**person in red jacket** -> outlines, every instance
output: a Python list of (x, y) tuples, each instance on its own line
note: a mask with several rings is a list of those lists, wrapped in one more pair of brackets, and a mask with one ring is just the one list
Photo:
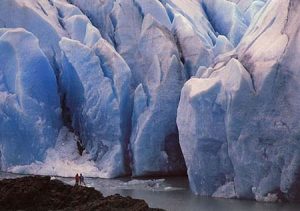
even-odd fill
[(75, 186), (77, 186), (79, 184), (80, 178), (78, 174), (78, 172), (75, 176)]

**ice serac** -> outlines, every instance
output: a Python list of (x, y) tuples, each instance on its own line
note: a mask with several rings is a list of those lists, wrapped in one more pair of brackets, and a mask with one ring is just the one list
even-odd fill
[(269, 0), (228, 0), (235, 3), (236, 3), (238, 7), (239, 7), (242, 12), (245, 12), (254, 5), (260, 2), (266, 3), (265, 2)]
[(178, 14), (174, 17), (172, 30), (175, 35), (177, 42), (179, 46), (184, 60), (185, 70), (187, 77), (190, 77), (195, 75), (199, 66), (204, 66), (208, 67), (212, 62), (213, 57), (212, 44), (212, 39), (208, 36), (208, 32), (205, 30), (197, 32), (194, 25), (186, 18), (182, 14)]
[(148, 1), (124, 0), (117, 0), (114, 4), (114, 6), (110, 16), (114, 27), (114, 40), (116, 49), (125, 60), (128, 64), (132, 71), (134, 89), (142, 80), (140, 75), (139, 62), (142, 53), (141, 51), (139, 55), (136, 50), (138, 48), (141, 31), (143, 20), (145, 16), (150, 15), (158, 22), (170, 29), (171, 25), (169, 18), (165, 9), (159, 1), (155, 0)]
[(215, 31), (219, 34), (226, 36), (232, 43), (235, 47), (237, 45), (243, 36), (247, 28), (247, 24), (243, 13), (239, 9), (236, 4), (233, 3), (226, 0), (217, 0), (213, 1), (209, 0), (203, 0), (201, 1), (207, 16)]
[(89, 19), (75, 6), (61, 0), (52, 0), (53, 5), (55, 6), (59, 15), (60, 24), (65, 30), (68, 35), (71, 39), (77, 40), (86, 45), (90, 47), (94, 46), (99, 40), (101, 38), (101, 34), (97, 28), (93, 26)]
[(15, 29), (0, 29), (0, 131), (1, 170), (5, 170), (15, 165), (28, 164), (34, 161), (41, 161), (45, 156), (46, 150), (54, 145), (61, 125), (60, 116), (60, 105), (55, 75), (47, 58), (40, 48), (37, 38), (31, 33), (22, 29), (17, 28)]
[(167, 9), (170, 19), (174, 18), (174, 15), (179, 14), (180, 14), (187, 18), (194, 26), (196, 31), (203, 32), (204, 32), (213, 39), (215, 37), (213, 32), (213, 28), (212, 28), (210, 23), (207, 18), (205, 11), (203, 9), (201, 2), (198, 0), (190, 0), (186, 1), (176, 0), (162, 0), (160, 1), (165, 2), (165, 6)]
[(104, 76), (99, 59), (95, 54), (93, 50), (77, 41), (64, 38), (60, 41), (60, 46), (63, 52), (63, 69), (61, 77), (61, 83), (66, 104), (71, 114), (72, 126), (81, 138), (86, 150), (90, 155), (92, 160), (96, 162), (102, 177), (115, 177), (125, 173), (124, 164), (124, 156), (122, 140), (121, 139), (122, 135), (120, 127), (120, 110), (117, 97), (112, 86), (112, 80)]
[[(60, 1), (55, 1), (55, 5), (60, 13), (61, 21), (71, 39), (80, 41), (81, 44), (93, 54), (98, 58), (102, 74), (107, 81), (110, 80), (111, 92), (112, 90), (111, 96), (114, 97), (118, 105), (117, 109), (119, 110), (119, 122), (116, 122), (116, 126), (121, 130), (112, 130), (112, 134), (116, 136), (116, 142), (118, 140), (122, 146), (121, 152), (126, 151), (129, 140), (130, 124), (129, 125), (132, 107), (131, 92), (131, 70), (123, 59), (115, 50), (111, 44), (102, 38), (98, 29), (93, 26), (87, 17), (83, 15), (77, 7)], [(75, 128), (75, 132), (81, 137), (81, 128)], [(128, 153), (124, 153), (127, 159), (127, 166), (129, 166), (129, 158)], [(99, 84), (90, 84), (95, 87), (102, 86), (99, 78)], [(89, 65), (89, 60), (83, 61), (82, 65)], [(81, 84), (85, 84), (88, 82), (81, 79)], [(95, 109), (95, 112), (98, 112), (103, 108)], [(126, 173), (122, 170), (120, 170), (120, 175)], [(113, 174), (113, 177), (118, 176), (117, 174)], [(83, 131), (87, 130), (89, 128), (84, 128)], [(76, 57), (76, 52), (72, 55)], [(101, 105), (105, 107), (105, 102)], [(121, 163), (123, 158), (119, 158)], [(87, 143), (83, 143), (84, 147)], [(73, 115), (72, 110), (70, 115)], [(108, 150), (114, 150), (112, 147), (111, 149)], [(74, 92), (69, 94), (75, 94)], [(98, 124), (97, 120), (95, 124)], [(92, 142), (95, 140), (89, 140)], [(103, 120), (103, 124), (105, 124)]]
[[(299, 16), (300, 2), (295, 0), (281, 1), (268, 1), (262, 10), (251, 24), (237, 48), (235, 53), (229, 54), (217, 63), (212, 69), (208, 69), (202, 78), (189, 80), (183, 89), (177, 119), (180, 137), (180, 142), (186, 161), (192, 188), (196, 193), (219, 196), (228, 192), (228, 197), (232, 197), (232, 189), (238, 198), (254, 198), (258, 200), (269, 200), (270, 196), (292, 201), (300, 200), (299, 184), (300, 159), (299, 130), (299, 113), (297, 109), (300, 102), (299, 95), (299, 62), (298, 58), (300, 37), (299, 32)], [(196, 115), (195, 119), (189, 122), (187, 117)]]
[(254, 0), (250, 6), (249, 6), (245, 12), (245, 16), (249, 24), (250, 23), (251, 23), (259, 12), (263, 7), (265, 5), (266, 1), (264, 0), (255, 0), (255, 2)]
[(266, 3), (269, 0), (228, 0), (235, 3), (238, 7), (240, 11), (244, 14), (245, 22), (248, 25), (253, 21), (255, 17), (263, 7)]
[[(196, 75), (199, 70), (211, 66), (214, 61), (214, 58), (235, 48), (232, 43), (232, 36), (229, 34), (221, 35), (213, 28), (219, 25), (224, 26), (224, 21), (228, 26), (232, 26), (233, 22), (238, 21), (233, 18), (231, 23), (228, 16), (223, 17), (229, 20), (217, 19), (213, 23), (209, 22), (210, 15), (208, 14), (216, 12), (213, 8), (210, 11), (202, 9), (207, 7), (216, 7), (215, 3), (212, 2), (206, 3), (199, 1), (189, 1), (185, 2), (174, 0), (169, 0), (167, 4), (173, 5), (169, 13), (172, 13), (172, 31), (181, 54), (181, 60), (183, 61), (186, 75), (189, 78)], [(227, 2), (230, 5), (238, 11), (236, 5)], [(241, 35), (243, 35), (243, 31), (235, 31)], [(226, 1), (222, 3), (226, 4)], [(226, 8), (224, 9), (231, 10)]]
[(114, 37), (115, 47), (118, 52), (124, 59), (127, 63), (130, 68), (131, 68), (133, 80), (133, 85), (134, 87), (138, 85), (140, 80), (138, 77), (139, 70), (137, 66), (137, 57), (140, 56), (136, 54), (136, 49), (138, 48), (138, 44), (140, 37), (143, 18), (140, 10), (134, 0), (117, 0), (114, 4), (111, 15), (112, 22), (114, 27)]
[(149, 14), (159, 22), (163, 25), (169, 29), (171, 29), (171, 23), (169, 17), (165, 8), (159, 0), (135, 0), (142, 13), (144, 16), (148, 14)]
[(121, 136), (120, 140), (122, 144), (126, 161), (126, 167), (129, 167), (130, 163), (129, 156), (129, 152), (128, 146), (130, 137), (131, 127), (131, 118), (133, 106), (132, 91), (131, 84), (132, 86), (132, 74), (130, 68), (124, 60), (108, 42), (104, 39), (100, 39), (98, 43), (94, 46), (93, 50), (98, 57), (101, 63), (101, 66), (105, 76), (111, 79), (113, 91), (115, 95), (118, 102), (120, 113), (120, 122)]
[(219, 35), (216, 40), (216, 42), (213, 48), (213, 53), (216, 58), (219, 56), (221, 57), (225, 55), (223, 54), (228, 54), (230, 52), (234, 50), (234, 46), (231, 43), (225, 36), (221, 35)]
[(0, 27), (9, 28), (16, 28), (18, 27), (23, 28), (32, 33), (38, 38), (41, 48), (45, 54), (48, 58), (52, 66), (52, 67), (56, 67), (56, 63), (59, 63), (60, 55), (60, 51), (58, 43), (62, 36), (67, 36), (61, 25), (60, 25), (56, 8), (51, 5), (49, 1), (29, 0), (31, 1), (21, 0), (2, 0), (0, 6)]
[(114, 30), (112, 21), (110, 17), (111, 12), (115, 1), (109, 0), (96, 0), (98, 1), (92, 0), (69, 0), (69, 2), (73, 4), (83, 11), (83, 13), (88, 17), (95, 27), (97, 27), (100, 31), (103, 37), (112, 44), (114, 43)]
[[(268, 2), (261, 16), (253, 25), (238, 50), (241, 62), (252, 75), (254, 85), (257, 92), (257, 96), (252, 114), (241, 132), (242, 136), (237, 141), (232, 148), (232, 152), (234, 155), (233, 163), (239, 173), (235, 179), (237, 194), (242, 196), (251, 194), (250, 188), (257, 199), (263, 199), (270, 192), (282, 192), (287, 199), (292, 200), (299, 200), (299, 171), (300, 167), (299, 156), (299, 126), (298, 122), (299, 114), (297, 107), (299, 104), (299, 95), (297, 94), (299, 87), (298, 61), (300, 36), (299, 35), (299, 15), (296, 11), (300, 10), (300, 2), (292, 0), (287, 2), (287, 1)], [(250, 139), (252, 144), (248, 153), (252, 161), (247, 169), (241, 166), (246, 163), (247, 157), (241, 158), (237, 156), (237, 152), (244, 152), (246, 144)], [(255, 167), (259, 173), (246, 179), (242, 179), (243, 175), (249, 173), (250, 169)], [(255, 25), (260, 25), (261, 29), (257, 31), (254, 29)], [(266, 48), (257, 48), (263, 44), (269, 47)], [(251, 125), (257, 125), (255, 128)]]
[(185, 169), (185, 167), (178, 141), (178, 133), (176, 123), (176, 112), (182, 86), (185, 80), (183, 69), (179, 56), (175, 41), (171, 35), (170, 31), (155, 20), (149, 13), (144, 19), (142, 28), (142, 32), (138, 50), (141, 57), (139, 61), (140, 76), (143, 87), (139, 86), (136, 91), (134, 110), (133, 127), (133, 132), (131, 136), (131, 147), (133, 159), (133, 175), (166, 174), (179, 173)]
[[(180, 136), (180, 142), (188, 169), (188, 173), (192, 189), (197, 193), (203, 195), (211, 195), (221, 186), (232, 180), (234, 174), (232, 164), (228, 154), (228, 145), (226, 137), (226, 127), (225, 123), (227, 119), (226, 112), (228, 108), (227, 101), (230, 102), (232, 97), (236, 95), (245, 96), (251, 95), (251, 89), (252, 87), (250, 75), (248, 73), (237, 60), (231, 59), (226, 66), (219, 70), (212, 73), (210, 78), (191, 79), (183, 88), (180, 104), (178, 110), (177, 122)], [(223, 86), (228, 87), (228, 90), (223, 90)], [(244, 93), (237, 93), (240, 91)]]

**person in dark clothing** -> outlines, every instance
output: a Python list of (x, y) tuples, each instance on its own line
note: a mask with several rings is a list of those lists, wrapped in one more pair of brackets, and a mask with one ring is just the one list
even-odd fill
[(84, 181), (84, 178), (82, 174), (80, 174), (80, 185), (83, 185), (83, 183), (85, 187), (86, 185)]
[(79, 180), (80, 183), (78, 184), (86, 186), (85, 182), (84, 181), (84, 176), (83, 178), (82, 174), (80, 174), (79, 178), (80, 182)]
[(80, 176), (79, 178), (78, 172), (75, 176), (75, 186), (77, 186), (78, 185), (80, 181)]

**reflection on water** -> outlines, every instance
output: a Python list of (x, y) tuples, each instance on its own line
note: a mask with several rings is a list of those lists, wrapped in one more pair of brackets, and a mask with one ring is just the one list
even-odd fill
[[(130, 180), (129, 178), (121, 179), (110, 179), (86, 178), (85, 180), (88, 186), (91, 186), (102, 192), (105, 196), (118, 193), (124, 196), (130, 196), (134, 198), (144, 199), (151, 207), (157, 208), (161, 208), (172, 211), (300, 211), (300, 204), (290, 204), (268, 203), (262, 203), (250, 201), (219, 199), (195, 196), (188, 188), (188, 180), (184, 176), (179, 178), (149, 179)], [(21, 175), (17, 175), (4, 173), (0, 173), (0, 178), (13, 178)], [(73, 178), (64, 178), (56, 177), (68, 184), (74, 184)]]

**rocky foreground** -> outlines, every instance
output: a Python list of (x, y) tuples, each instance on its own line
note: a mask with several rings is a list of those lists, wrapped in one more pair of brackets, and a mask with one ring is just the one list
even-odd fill
[(91, 210), (111, 211), (115, 210), (132, 211), (150, 211), (161, 210), (159, 209), (151, 209), (144, 200), (133, 199), (130, 197), (123, 197), (117, 194), (111, 196), (105, 197), (99, 192), (93, 188), (78, 186), (73, 186), (65, 184), (58, 180), (51, 180), (49, 176), (41, 177), (43, 176), (30, 176), (14, 179), (5, 179), (0, 181), (0, 210), (74, 210), (78, 211), (82, 210), (86, 211)]

